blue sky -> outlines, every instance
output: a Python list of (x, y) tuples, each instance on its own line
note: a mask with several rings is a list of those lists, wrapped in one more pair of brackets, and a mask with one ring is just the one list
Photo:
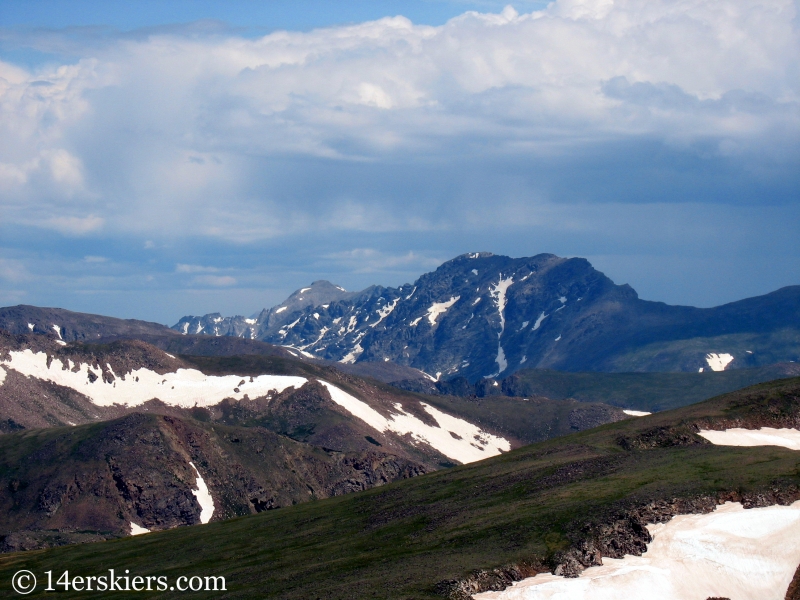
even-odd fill
[(698, 0), (678, 4), (664, 0), (561, 0), (551, 4), (441, 1), (285, 2), (82, 2), (5, 0), (0, 6), (0, 305), (27, 303), (173, 323), (186, 314), (250, 314), (284, 299), (291, 291), (322, 277), (354, 290), (371, 284), (400, 285), (460, 253), (479, 250), (524, 257), (542, 252), (586, 257), (618, 283), (630, 283), (644, 298), (706, 307), (800, 283), (800, 42), (797, 3), (790, 0)]

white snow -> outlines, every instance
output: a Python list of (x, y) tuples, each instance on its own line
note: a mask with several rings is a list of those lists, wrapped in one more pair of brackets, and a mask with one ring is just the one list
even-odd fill
[(362, 346), (360, 345), (360, 341), (363, 337), (365, 332), (361, 332), (358, 336), (355, 341), (356, 342), (352, 350), (339, 361), (340, 362), (346, 364), (351, 364), (355, 362), (357, 358), (364, 350)]
[(751, 354), (753, 354), (753, 352), (749, 350), (746, 350), (746, 353)]
[(396, 306), (399, 301), (399, 298), (397, 298), (389, 304), (378, 310), (376, 312), (379, 316), (379, 320), (369, 326), (373, 328), (379, 324), (383, 320), (392, 313)]
[(341, 291), (345, 292), (346, 291), (345, 288), (338, 286), (334, 286)]
[(55, 331), (60, 339), (62, 339), (61, 329), (58, 325), (54, 324), (53, 323), (52, 327)]
[(327, 308), (331, 305), (329, 304), (323, 304), (322, 307), (324, 309), (329, 309)]
[(472, 304), (473, 306), (480, 302), (482, 298), (481, 297), (477, 297), (473, 302)]
[(639, 417), (646, 416), (652, 414), (651, 412), (640, 411), (624, 409), (623, 412), (624, 413), (630, 416), (634, 416)]
[(710, 353), (706, 355), (706, 361), (711, 369), (714, 371), (723, 371), (734, 358), (731, 354), (725, 353)]
[(477, 269), (472, 269), (471, 271), (473, 274), (477, 276), (479, 273)]
[(301, 294), (302, 294), (307, 291), (309, 291), (312, 289), (309, 287), (305, 288), (303, 288), (298, 292)]
[(434, 303), (427, 311), (427, 317), (431, 325), (435, 325), (439, 315), (443, 314), (459, 300), (460, 296), (450, 297), (450, 300), (439, 303)]
[(278, 314), (285, 311), (289, 307), (284, 306), (279, 308), (275, 311), (275, 314)]
[(163, 353), (165, 354), (171, 358), (175, 359), (175, 356), (169, 353), (165, 352)]
[(315, 312), (314, 314), (313, 312), (313, 315), (316, 320), (318, 320), (320, 316), (319, 313)]
[(740, 503), (726, 503), (709, 514), (678, 515), (667, 523), (647, 526), (654, 539), (641, 557), (626, 556), (622, 559), (603, 558), (603, 565), (587, 569), (577, 578), (565, 578), (545, 573), (523, 580), (501, 592), (487, 592), (472, 596), (477, 600), (616, 600), (623, 598), (661, 600), (702, 599), (712, 597), (724, 597), (737, 599), (782, 600), (800, 561), (800, 500), (790, 506), (773, 506), (745, 510)]
[(531, 322), (527, 321), (524, 321), (522, 324), (522, 325), (519, 330), (520, 331), (524, 330), (528, 325)]
[(560, 340), (562, 336), (561, 333), (556, 339), (555, 337), (555, 341), (560, 341)]
[(55, 340), (56, 343), (62, 346), (66, 346), (68, 344), (65, 341), (61, 340)]
[(498, 351), (495, 361), (498, 366), (498, 370), (495, 375), (502, 373), (508, 366), (504, 351), (501, 344), (501, 338), (504, 331), (505, 321), (504, 310), (507, 302), (506, 295), (508, 289), (513, 283), (513, 277), (504, 280), (501, 273), (500, 275), (499, 282), (491, 289), (489, 293), (495, 300), (500, 318), (500, 330), (498, 334)]
[(257, 319), (247, 318), (244, 319), (244, 320), (246, 324), (251, 325), (255, 324), (257, 323)]
[(498, 345), (498, 352), (495, 361), (498, 365), (498, 375), (504, 371), (505, 371), (508, 365), (503, 348), (499, 343)]
[(560, 296), (562, 297), (559, 297), (559, 301), (563, 304), (566, 304), (567, 300), (568, 299), (564, 296)]
[(526, 362), (527, 360), (527, 356), (525, 355), (524, 354), (520, 361), (520, 364), (522, 364)]
[(188, 331), (190, 324), (189, 322), (185, 322), (183, 325), (182, 331), (183, 335), (185, 335), (189, 332)]
[(350, 317), (349, 322), (347, 328), (347, 333), (349, 333), (353, 331), (357, 324), (357, 317), (358, 316), (354, 315)]
[[(182, 369), (161, 375), (148, 369), (136, 369), (122, 377), (117, 375), (112, 383), (103, 382), (101, 369), (85, 363), (77, 364), (77, 373), (73, 371), (58, 358), (53, 359), (48, 369), (47, 356), (44, 352), (34, 353), (29, 349), (21, 351), (11, 351), (8, 359), (2, 361), (3, 365), (24, 375), (49, 381), (75, 390), (87, 396), (95, 405), (106, 406), (117, 404), (128, 406), (136, 406), (156, 397), (168, 405), (187, 407), (215, 405), (226, 398), (241, 400), (245, 394), (252, 398), (263, 396), (273, 390), (280, 392), (292, 386), (299, 389), (306, 381), (304, 377), (273, 375), (261, 375), (239, 386), (242, 377), (236, 375), (216, 376), (206, 375), (196, 369)], [(90, 371), (97, 377), (92, 383), (88, 376)]]
[(194, 470), (196, 474), (196, 484), (198, 489), (192, 491), (201, 507), (201, 511), (200, 520), (203, 525), (209, 522), (213, 515), (215, 507), (213, 499), (204, 481), (193, 463), (189, 462), (190, 465)]
[(203, 328), (202, 324), (199, 322), (198, 321), (196, 332), (194, 333), (198, 334), (202, 332)]
[(214, 323), (217, 324), (223, 321), (225, 319), (222, 317), (216, 317), (212, 319), (213, 324)]
[(800, 431), (793, 429), (778, 429), (765, 427), (757, 430), (752, 430), (737, 428), (729, 429), (724, 431), (704, 430), (698, 431), (699, 435), (715, 445), (734, 446), (780, 446), (794, 450), (800, 450)]
[(27, 323), (27, 327), (28, 327), (30, 331), (33, 331), (35, 326), (31, 323)]
[[(387, 418), (362, 401), (331, 384), (320, 380), (327, 389), (333, 401), (355, 416), (380, 432), (393, 432), (401, 436), (409, 434), (415, 441), (427, 444), (451, 459), (465, 464), (493, 456), (511, 449), (509, 442), (503, 438), (485, 432), (473, 424), (442, 412), (424, 403), (420, 403), (424, 410), (438, 423), (439, 427), (428, 425), (411, 414), (405, 412), (399, 404), (395, 405), (396, 413)], [(450, 432), (455, 433), (460, 439), (455, 438)]]
[(409, 300), (414, 294), (417, 288), (416, 289), (416, 285), (412, 290), (412, 291), (409, 295), (405, 297), (405, 300)]
[(146, 528), (142, 527), (138, 525), (133, 522), (130, 522), (130, 535), (133, 536), (148, 533), (151, 531)]
[(411, 327), (414, 327), (421, 321), (423, 317), (418, 317), (409, 323), (410, 328)]
[(6, 370), (1, 367), (0, 368), (0, 386), (2, 386), (6, 378), (7, 372), (6, 374)]
[(701, 373), (705, 372), (704, 371), (704, 368), (702, 367), (700, 367), (698, 372)]
[(532, 330), (534, 331), (538, 329), (541, 325), (543, 321), (548, 315), (547, 316), (543, 310), (535, 322), (533, 327)]

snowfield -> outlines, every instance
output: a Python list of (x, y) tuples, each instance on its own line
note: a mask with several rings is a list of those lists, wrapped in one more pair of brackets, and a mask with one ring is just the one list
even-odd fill
[[(570, 579), (550, 574), (542, 574), (523, 580), (500, 592), (486, 592), (472, 596), (477, 600), (617, 600), (622, 598), (660, 600), (721, 597), (742, 600), (782, 600), (800, 562), (800, 500), (789, 506), (774, 506), (745, 510), (740, 503), (726, 503), (710, 514), (676, 516), (667, 523), (646, 526), (654, 539), (641, 557), (626, 556), (622, 559), (603, 558), (603, 565), (586, 569), (579, 577)], [(777, 445), (800, 451), (800, 430), (763, 428), (759, 430), (732, 429), (725, 431), (700, 430), (699, 435), (716, 445), (747, 446)]]
[[(10, 359), (3, 361), (3, 365), (24, 375), (50, 381), (56, 384), (71, 388), (90, 398), (93, 403), (100, 406), (109, 406), (116, 404), (127, 406), (137, 406), (156, 397), (166, 404), (188, 408), (195, 406), (209, 406), (217, 404), (226, 398), (241, 400), (245, 395), (254, 398), (267, 395), (271, 391), (281, 392), (290, 387), (300, 388), (307, 381), (304, 377), (269, 375), (263, 375), (253, 378), (234, 375), (220, 376), (208, 376), (195, 369), (179, 369), (175, 372), (161, 375), (148, 369), (136, 369), (123, 377), (115, 375), (115, 380), (111, 383), (103, 382), (101, 369), (85, 363), (75, 364), (69, 359), (66, 365), (59, 359), (53, 359), (48, 368), (47, 355), (42, 352), (36, 353), (27, 350), (10, 352)], [(94, 382), (88, 376), (91, 372)]]
[(428, 444), (449, 458), (464, 464), (491, 457), (510, 450), (510, 443), (506, 440), (483, 431), (478, 427), (468, 422), (446, 414), (424, 403), (420, 403), (425, 411), (435, 419), (439, 427), (428, 425), (411, 414), (405, 412), (399, 404), (395, 405), (396, 413), (387, 418), (362, 401), (331, 384), (324, 381), (320, 381), (327, 389), (333, 401), (375, 429), (382, 432), (393, 432), (400, 435), (410, 434), (417, 441)]
[(570, 579), (549, 574), (542, 574), (523, 580), (501, 592), (488, 592), (474, 595), (475, 600), (618, 600), (622, 599), (677, 600), (722, 597), (744, 600), (783, 600), (800, 559), (800, 500), (790, 506), (774, 506), (745, 510), (740, 503), (725, 503), (712, 513), (699, 515), (678, 515), (665, 524), (647, 525), (653, 539), (642, 557), (628, 556), (622, 559), (603, 558), (604, 565), (587, 569), (577, 578)]
[(757, 430), (751, 430), (738, 428), (730, 429), (724, 431), (704, 430), (699, 431), (698, 434), (713, 444), (717, 445), (750, 447), (755, 446), (780, 446), (795, 450), (800, 450), (800, 431), (793, 429), (778, 429), (765, 427)]
[[(85, 363), (74, 364), (71, 360), (52, 359), (48, 368), (46, 353), (27, 350), (13, 351), (0, 367), (0, 386), (4, 383), (7, 369), (12, 369), (28, 377), (34, 377), (73, 389), (86, 396), (97, 406), (120, 405), (134, 407), (156, 398), (169, 405), (190, 408), (196, 406), (213, 406), (225, 399), (242, 400), (246, 394), (251, 398), (267, 396), (271, 392), (279, 393), (291, 387), (298, 389), (307, 382), (306, 378), (297, 376), (265, 375), (254, 377), (234, 375), (212, 376), (193, 369), (182, 369), (161, 375), (148, 369), (137, 369), (123, 376), (114, 374), (114, 380), (110, 383), (103, 380), (101, 368)], [(401, 435), (409, 434), (417, 442), (427, 444), (452, 460), (462, 463), (474, 462), (510, 450), (510, 443), (506, 439), (495, 436), (464, 420), (453, 417), (423, 403), (423, 409), (435, 419), (439, 427), (429, 425), (395, 405), (395, 413), (386, 418), (369, 405), (329, 383), (321, 380), (335, 403), (344, 408), (351, 414), (382, 433), (388, 431)], [(198, 472), (198, 501), (207, 509), (200, 499), (209, 493)], [(213, 513), (213, 499), (210, 505), (208, 519)], [(114, 373), (110, 366), (106, 364), (107, 372)]]

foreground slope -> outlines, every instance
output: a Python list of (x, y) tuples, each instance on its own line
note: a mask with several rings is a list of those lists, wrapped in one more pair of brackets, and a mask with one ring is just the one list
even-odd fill
[[(0, 557), (0, 581), (7, 582), (17, 569), (93, 574), (120, 567), (141, 575), (225, 575), (229, 592), (196, 597), (259, 598), (435, 598), (447, 594), (454, 597), (548, 569), (572, 574), (604, 557), (641, 552), (648, 540), (642, 523), (662, 521), (680, 512), (707, 512), (725, 500), (740, 500), (748, 507), (791, 502), (799, 497), (798, 453), (778, 447), (735, 448), (711, 445), (695, 433), (699, 428), (710, 429), (800, 426), (800, 379), (788, 379), (761, 385), (685, 408), (622, 422), (525, 447), (487, 460), (353, 494), (253, 516), (123, 540)], [(87, 593), (65, 593), (62, 597), (101, 597)], [(41, 587), (32, 597), (42, 596)]]

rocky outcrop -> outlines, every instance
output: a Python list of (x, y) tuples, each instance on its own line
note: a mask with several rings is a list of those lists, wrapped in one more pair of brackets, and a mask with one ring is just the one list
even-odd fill
[[(479, 570), (462, 579), (442, 581), (436, 587), (437, 592), (450, 600), (468, 600), (476, 593), (502, 590), (523, 579), (547, 572), (566, 577), (577, 577), (588, 567), (602, 565), (603, 557), (620, 559), (626, 555), (641, 556), (653, 539), (646, 528), (648, 524), (665, 523), (678, 514), (707, 514), (725, 502), (740, 502), (746, 508), (755, 508), (776, 505), (789, 505), (800, 499), (800, 488), (777, 486), (770, 490), (742, 493), (734, 491), (720, 493), (715, 496), (699, 496), (666, 500), (656, 500), (609, 515), (607, 519), (598, 523), (584, 523), (568, 549), (555, 552), (548, 557), (532, 557), (530, 560), (489, 570)], [(800, 600), (800, 566), (786, 596), (787, 600)]]

